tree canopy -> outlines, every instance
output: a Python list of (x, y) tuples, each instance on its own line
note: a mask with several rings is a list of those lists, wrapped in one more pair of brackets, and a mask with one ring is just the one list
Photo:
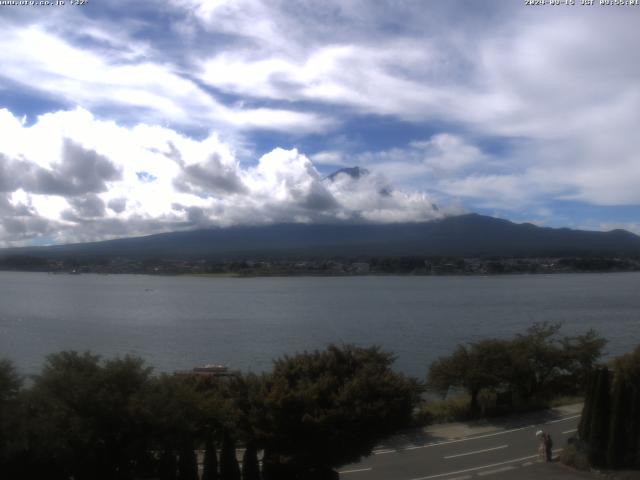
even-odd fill
[(469, 393), (471, 400), (471, 413), (478, 414), (478, 396), (481, 390), (506, 390), (512, 392), (524, 403), (560, 392), (579, 392), (586, 386), (587, 379), (601, 353), (606, 341), (595, 332), (591, 330), (584, 334), (571, 337), (560, 337), (561, 324), (538, 323), (510, 339), (487, 339), (458, 346), (451, 355), (439, 358), (430, 367), (427, 378), (427, 384), (434, 391), (445, 394), (452, 388), (464, 389)]
[(284, 458), (296, 469), (308, 469), (310, 473), (328, 470), (355, 461), (370, 453), (376, 444), (388, 435), (410, 424), (413, 409), (418, 400), (420, 389), (416, 381), (391, 370), (394, 357), (378, 348), (360, 348), (350, 345), (342, 347), (331, 345), (326, 350), (283, 357), (275, 361), (273, 372), (265, 379), (264, 396), (267, 426), (263, 431), (268, 432), (263, 440), (265, 447), (270, 454)]

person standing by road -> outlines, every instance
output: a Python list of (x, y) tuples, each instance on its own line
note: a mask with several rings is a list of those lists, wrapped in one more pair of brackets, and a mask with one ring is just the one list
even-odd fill
[(544, 433), (544, 446), (546, 459), (547, 463), (552, 461), (552, 452), (553, 442), (550, 434), (546, 433), (545, 435)]

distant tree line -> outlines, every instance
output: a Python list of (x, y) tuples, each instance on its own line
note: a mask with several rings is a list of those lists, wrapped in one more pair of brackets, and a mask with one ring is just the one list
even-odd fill
[(625, 467), (640, 467), (640, 346), (634, 352), (615, 358), (611, 369), (604, 367), (598, 369), (591, 377), (579, 427), (576, 448), (586, 455), (590, 466), (616, 468)]
[[(370, 453), (376, 444), (396, 431), (409, 425), (420, 394), (419, 382), (391, 370), (394, 357), (376, 347), (330, 346), (326, 350), (283, 357), (275, 361), (272, 372), (263, 375), (245, 374), (224, 378), (189, 375), (154, 375), (140, 358), (128, 357), (104, 361), (89, 353), (63, 352), (49, 356), (41, 372), (26, 387), (9, 361), (0, 362), (0, 478), (15, 479), (90, 480), (135, 479), (197, 480), (199, 476), (196, 452), (203, 449), (201, 480), (246, 480), (337, 479), (336, 467), (353, 462)], [(237, 446), (245, 448), (241, 468), (236, 458)]]

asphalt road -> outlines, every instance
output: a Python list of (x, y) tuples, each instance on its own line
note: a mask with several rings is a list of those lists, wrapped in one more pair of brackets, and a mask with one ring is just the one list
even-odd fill
[(517, 478), (516, 469), (533, 466), (539, 462), (537, 453), (538, 443), (535, 433), (539, 428), (552, 435), (555, 455), (561, 450), (569, 437), (575, 433), (580, 415), (567, 416), (523, 425), (508, 425), (502, 429), (488, 433), (483, 433), (455, 439), (430, 440), (426, 438), (390, 448), (382, 447), (374, 451), (374, 454), (358, 463), (343, 467), (340, 471), (340, 479), (347, 480), (462, 480), (487, 477), (489, 479), (494, 475), (503, 478), (500, 474), (511, 471)]

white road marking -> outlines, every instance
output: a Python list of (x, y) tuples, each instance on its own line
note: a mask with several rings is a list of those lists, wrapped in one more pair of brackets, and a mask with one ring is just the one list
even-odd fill
[(517, 467), (511, 466), (506, 466), (501, 468), (480, 472), (478, 472), (477, 476), (484, 476), (486, 475), (498, 473), (515, 469)]
[[(539, 457), (537, 454), (529, 456), (496, 463), (477, 467), (475, 467), (457, 471), (439, 474), (423, 477), (414, 478), (410, 480), (426, 480), (464, 473), (503, 465), (510, 464)], [(558, 448), (560, 449), (555, 449), (551, 452), (556, 453), (561, 451), (564, 449)]]
[(386, 450), (378, 450), (373, 452), (374, 455), (379, 455), (384, 454), (397, 452), (397, 450), (393, 449), (388, 449)]
[(506, 448), (509, 446), (507, 444), (499, 446), (485, 449), (469, 452), (458, 454), (446, 456), (445, 455), (444, 459), (449, 459), (454, 458), (471, 455), (481, 453), (497, 450)]
[(570, 429), (572, 430), (563, 431), (562, 434), (567, 434), (572, 433), (577, 431), (577, 429)]
[(401, 451), (427, 448), (473, 440), (487, 438), (538, 427), (540, 425), (552, 424), (581, 417), (580, 414), (551, 421), (541, 424), (530, 425), (522, 427), (480, 435), (467, 437), (439, 442), (434, 442), (416, 446), (404, 447), (396, 449), (382, 449), (373, 451), (373, 455), (378, 455), (392, 453), (396, 453)]
[(482, 466), (470, 468), (462, 470), (451, 472), (422, 477), (414, 478), (410, 480), (426, 480), (464, 473), (504, 465), (512, 463), (520, 462), (526, 460), (537, 457), (537, 455), (533, 455), (510, 460)]
[(339, 471), (338, 473), (341, 474), (357, 473), (360, 472), (370, 471), (373, 469), (371, 468), (365, 468), (361, 469), (356, 469)]
[(520, 466), (525, 467), (530, 466), (534, 464), (534, 463), (529, 461), (524, 463)]
[(545, 423), (545, 424), (549, 424), (558, 423), (562, 421), (570, 420), (573, 419), (578, 418), (582, 415), (575, 415), (573, 416), (567, 417), (560, 419), (550, 421)]

